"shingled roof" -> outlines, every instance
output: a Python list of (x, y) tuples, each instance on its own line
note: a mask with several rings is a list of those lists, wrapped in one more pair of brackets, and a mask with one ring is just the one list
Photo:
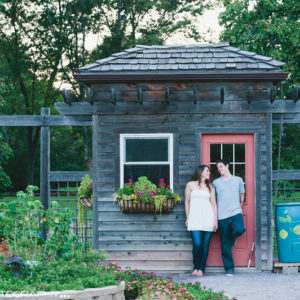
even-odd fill
[(104, 59), (98, 60), (92, 64), (84, 66), (79, 69), (79, 73), (83, 75), (87, 73), (91, 75), (102, 74), (114, 74), (153, 73), (201, 73), (232, 72), (236, 73), (263, 72), (281, 72), (281, 67), (285, 64), (270, 57), (262, 56), (252, 52), (244, 51), (238, 48), (232, 47), (226, 41), (222, 43), (166, 46), (148, 46), (138, 45), (134, 48), (128, 49)]

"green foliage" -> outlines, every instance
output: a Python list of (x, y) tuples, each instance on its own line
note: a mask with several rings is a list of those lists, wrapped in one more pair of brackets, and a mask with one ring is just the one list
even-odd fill
[(135, 199), (133, 200), (144, 202), (153, 202), (157, 211), (161, 212), (163, 203), (169, 198), (175, 199), (175, 202), (180, 202), (181, 200), (178, 194), (173, 192), (170, 187), (166, 185), (163, 178), (160, 179), (160, 183), (159, 188), (153, 183), (145, 176), (143, 176), (138, 178), (138, 181), (134, 183), (132, 179), (116, 192), (116, 197), (115, 195), (114, 201), (118, 201), (119, 199), (128, 200)]
[(0, 133), (0, 192), (4, 192), (6, 190), (11, 187), (11, 180), (3, 168), (3, 165), (7, 164), (7, 162), (12, 155), (13, 155), (13, 151), (12, 150), (7, 143), (6, 144), (3, 138), (2, 133)]
[(118, 281), (125, 281), (125, 299), (190, 299), (229, 299), (221, 293), (216, 293), (210, 290), (202, 289), (199, 283), (191, 284), (193, 283), (185, 284), (174, 283), (169, 279), (162, 278), (152, 273), (154, 272), (149, 273), (136, 269), (132, 269), (129, 267), (122, 269), (115, 261), (105, 267), (105, 271), (113, 271)]
[[(57, 202), (52, 201), (50, 208), (45, 211), (42, 206), (39, 200), (34, 200), (34, 192), (39, 189), (34, 186), (28, 186), (25, 192), (20, 191), (17, 195), (17, 199), (8, 203), (0, 202), (0, 223), (1, 233), (3, 237), (0, 241), (0, 275), (1, 279), (0, 284), (0, 290), (7, 291), (26, 291), (31, 292), (89, 288), (100, 287), (117, 283), (112, 272), (105, 272), (96, 266), (96, 262), (107, 258), (106, 253), (90, 249), (86, 250), (81, 243), (78, 243), (76, 236), (71, 233), (71, 219), (69, 209), (59, 210)], [(8, 258), (20, 256), (21, 261), (17, 276), (15, 268), (12, 264), (5, 266), (1, 263)], [(45, 226), (47, 238), (45, 241), (40, 238), (41, 230), (43, 226)]]
[(95, 288), (118, 284), (113, 272), (105, 272), (94, 263), (90, 262), (86, 263), (80, 262), (75, 259), (66, 261), (62, 259), (55, 259), (47, 261), (46, 263), (39, 263), (30, 271), (31, 275), (20, 278), (14, 278), (12, 270), (7, 270), (2, 264), (0, 267), (0, 273), (1, 277), (0, 286), (0, 290), (5, 291), (25, 291), (29, 292), (46, 291), (78, 290), (89, 288)]
[(91, 197), (93, 192), (93, 182), (90, 176), (88, 174), (83, 177), (79, 187), (78, 190), (78, 196), (84, 196)]
[(244, 50), (252, 51), (262, 55), (269, 56), (273, 58), (286, 63), (283, 70), (291, 73), (291, 75), (285, 83), (284, 95), (288, 95), (294, 85), (299, 84), (300, 71), (299, 66), (299, 60), (300, 52), (299, 48), (300, 40), (300, 25), (299, 21), (300, 5), (299, 1), (295, 0), (274, 1), (272, 0), (257, 0), (253, 1), (247, 0), (221, 0), (225, 7), (225, 11), (220, 14), (219, 20), (224, 29), (220, 36), (221, 40), (229, 41), (232, 46), (240, 47)]
[(83, 229), (82, 226), (86, 225), (87, 211), (85, 206), (81, 203), (80, 198), (81, 197), (86, 197), (91, 198), (91, 203), (93, 203), (93, 182), (89, 175), (88, 174), (83, 177), (80, 185), (78, 189), (78, 222), (82, 230)]
[(181, 32), (190, 37), (200, 36), (197, 21), (197, 17), (201, 15), (205, 9), (210, 8), (212, 1), (190, 0), (174, 0), (170, 1), (160, 0), (155, 0), (151, 1), (145, 0), (134, 1), (130, 0), (123, 1), (109, 0), (104, 0), (99, 8), (98, 15), (98, 23), (95, 27), (96, 31), (104, 36), (103, 41), (91, 54), (90, 61), (109, 56), (114, 53), (133, 47), (138, 44), (153, 45), (153, 44), (162, 45), (165, 40), (176, 33)]
[[(273, 1), (269, 0), (222, 0), (225, 10), (219, 17), (220, 23), (224, 28), (220, 38), (230, 42), (231, 46), (241, 47), (244, 50), (252, 51), (264, 56), (268, 56), (286, 63), (282, 71), (290, 72), (291, 76), (283, 83), (283, 95), (279, 95), (289, 99), (290, 93), (294, 86), (299, 85), (300, 71), (299, 64), (300, 50), (299, 46), (300, 42), (300, 25), (299, 21), (300, 7), (300, 2), (296, 0)], [(285, 127), (282, 143), (282, 152), (280, 166), (281, 169), (299, 169), (299, 124), (287, 124)], [(279, 129), (279, 125), (273, 125), (273, 141), (272, 145), (273, 153), (273, 169), (277, 169)]]

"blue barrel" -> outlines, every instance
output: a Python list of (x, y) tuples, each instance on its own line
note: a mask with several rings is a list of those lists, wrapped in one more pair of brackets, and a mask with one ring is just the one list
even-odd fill
[(283, 263), (300, 263), (300, 203), (295, 203), (280, 203), (276, 204), (276, 227), (277, 237), (278, 253), (279, 261)]

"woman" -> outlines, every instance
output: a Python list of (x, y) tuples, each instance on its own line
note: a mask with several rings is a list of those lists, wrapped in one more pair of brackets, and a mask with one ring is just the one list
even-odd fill
[(185, 191), (185, 202), (186, 222), (187, 230), (191, 231), (193, 244), (193, 262), (194, 266), (192, 275), (197, 276), (203, 276), (207, 261), (210, 239), (213, 231), (216, 231), (218, 227), (217, 208), (214, 186), (210, 182), (210, 171), (208, 166), (204, 165), (201, 165), (196, 167), (195, 171), (189, 182), (187, 183)]

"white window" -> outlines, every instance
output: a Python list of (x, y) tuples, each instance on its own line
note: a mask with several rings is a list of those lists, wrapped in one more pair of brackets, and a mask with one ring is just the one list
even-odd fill
[(161, 178), (164, 178), (166, 184), (171, 186), (169, 187), (173, 189), (173, 134), (158, 133), (156, 134), (120, 134), (120, 185), (121, 187), (131, 179), (135, 181), (142, 176), (147, 176), (149, 180), (158, 185)]

